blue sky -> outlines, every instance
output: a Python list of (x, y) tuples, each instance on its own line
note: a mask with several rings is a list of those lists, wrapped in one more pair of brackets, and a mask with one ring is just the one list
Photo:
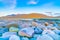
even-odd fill
[[(45, 12), (52, 12), (53, 15), (56, 15), (54, 13), (60, 13), (60, 0), (0, 0), (0, 16), (5, 16), (5, 15), (14, 14), (20, 13), (21, 14), (28, 14), (33, 12), (46, 14), (47, 15), (52, 15), (48, 13)], [(3, 14), (4, 14), (4, 15), (3, 15)], [(60, 14), (59, 14), (59, 15), (60, 15)]]

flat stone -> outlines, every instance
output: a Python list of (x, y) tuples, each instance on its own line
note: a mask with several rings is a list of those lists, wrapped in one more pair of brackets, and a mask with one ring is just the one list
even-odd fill
[(43, 36), (39, 36), (38, 35), (37, 40), (53, 40), (53, 38), (48, 35), (41, 35)]
[(15, 32), (6, 32), (5, 33), (4, 32), (2, 36), (3, 38), (10, 37), (12, 35), (17, 35), (17, 33)]
[(11, 35), (9, 39), (10, 40), (20, 40), (20, 37), (16, 35)]
[(34, 32), (34, 29), (33, 29), (29, 27), (28, 28), (24, 28), (19, 31), (18, 33), (21, 37), (22, 36), (32, 37)]

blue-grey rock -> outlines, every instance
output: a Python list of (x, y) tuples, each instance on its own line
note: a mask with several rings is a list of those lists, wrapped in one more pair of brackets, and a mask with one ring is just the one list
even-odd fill
[(49, 36), (50, 36), (55, 40), (60, 40), (60, 35), (56, 34), (49, 34)]
[(8, 32), (8, 28), (0, 28), (0, 35), (1, 35), (6, 32)]
[(53, 40), (53, 38), (48, 35), (41, 35), (43, 36), (39, 36), (38, 35), (37, 40)]
[(42, 29), (38, 28), (34, 28), (34, 32), (37, 34), (40, 34), (44, 31)]
[(9, 39), (10, 40), (20, 40), (20, 37), (16, 35), (11, 35)]
[(21, 40), (28, 40), (30, 39), (26, 37), (22, 37)]
[(22, 36), (32, 37), (34, 33), (34, 29), (30, 27), (26, 28), (24, 28), (19, 31), (18, 33), (21, 37)]
[(55, 32), (49, 29), (50, 30), (46, 29), (41, 33), (44, 34), (55, 34)]
[(60, 35), (60, 30), (53, 30), (56, 34)]
[(36, 38), (32, 38), (34, 37), (30, 38), (30, 40), (36, 40)]
[(56, 23), (52, 25), (55, 27), (59, 27), (58, 26)]
[(12, 35), (17, 35), (17, 33), (15, 32), (6, 32), (5, 33), (4, 32), (2, 36), (3, 38), (10, 37)]

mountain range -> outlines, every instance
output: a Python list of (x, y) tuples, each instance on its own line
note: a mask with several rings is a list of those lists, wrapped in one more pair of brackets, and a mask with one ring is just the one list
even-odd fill
[(6, 20), (4, 19), (9, 20), (17, 20), (22, 18), (25, 19), (37, 18), (54, 18), (51, 16), (45, 15), (41, 13), (31, 13), (29, 14), (15, 14), (17, 15), (14, 14), (6, 16), (0, 17), (0, 19), (3, 19)]

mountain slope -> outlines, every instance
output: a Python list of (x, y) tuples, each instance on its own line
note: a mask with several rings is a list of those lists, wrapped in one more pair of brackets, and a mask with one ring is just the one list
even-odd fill
[(14, 16), (8, 16), (0, 17), (0, 19), (6, 19), (10, 20), (15, 19), (26, 18), (24, 19), (28, 18), (26, 19), (31, 18), (51, 18), (53, 17), (42, 14), (36, 13), (32, 13), (30, 14), (18, 14)]

